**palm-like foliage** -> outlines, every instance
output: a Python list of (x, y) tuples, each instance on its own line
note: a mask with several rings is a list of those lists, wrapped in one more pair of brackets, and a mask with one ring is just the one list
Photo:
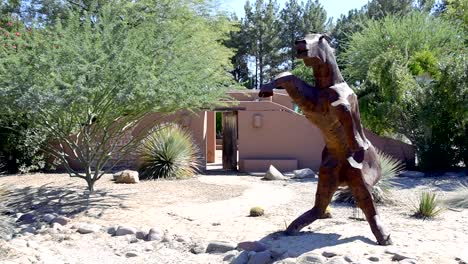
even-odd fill
[[(404, 164), (400, 160), (396, 159), (390, 155), (386, 154), (379, 150), (377, 150), (377, 156), (382, 168), (382, 177), (380, 181), (374, 186), (372, 193), (375, 203), (387, 204), (392, 202), (390, 192), (391, 188), (395, 183), (391, 180), (396, 176), (404, 169)], [(347, 203), (354, 204), (355, 201), (350, 189), (347, 187), (337, 191), (334, 196), (333, 201), (340, 203)]]
[(449, 207), (464, 208), (468, 208), (468, 184), (464, 183), (465, 184), (462, 183), (456, 190), (456, 194), (451, 195), (447, 198), (444, 201), (444, 205), (445, 204)]
[(422, 192), (419, 199), (419, 203), (415, 206), (415, 212), (414, 216), (418, 218), (427, 219), (433, 218), (440, 214), (443, 210), (443, 209), (440, 205), (440, 201), (438, 198), (436, 193), (430, 192)]
[(140, 162), (139, 171), (142, 179), (177, 178), (183, 178), (193, 176), (198, 169), (199, 165), (197, 158), (198, 150), (189, 133), (183, 129), (178, 125), (170, 123), (161, 125), (143, 141), (139, 151), (140, 155)]

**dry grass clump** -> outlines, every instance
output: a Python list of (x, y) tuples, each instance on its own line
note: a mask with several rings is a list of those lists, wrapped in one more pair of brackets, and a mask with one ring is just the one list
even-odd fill
[(419, 198), (419, 201), (417, 205), (415, 205), (415, 212), (413, 216), (419, 218), (426, 219), (430, 219), (434, 218), (440, 214), (444, 209), (445, 208), (441, 207), (441, 203), (437, 196), (437, 194), (432, 192), (422, 192)]
[(147, 137), (142, 143), (139, 150), (140, 156), (140, 163), (139, 170), (141, 179), (177, 178), (186, 178), (195, 175), (199, 168), (198, 157), (198, 150), (190, 134), (186, 130), (182, 129), (179, 125), (170, 123), (171, 124), (164, 124), (156, 128), (154, 132)]
[(444, 200), (444, 204), (448, 207), (459, 208), (468, 208), (468, 184), (464, 183), (466, 184), (460, 184), (460, 186), (456, 189), (456, 193), (451, 195)]
[(264, 215), (264, 209), (260, 207), (252, 207), (250, 210), (249, 216), (252, 217), (258, 217)]

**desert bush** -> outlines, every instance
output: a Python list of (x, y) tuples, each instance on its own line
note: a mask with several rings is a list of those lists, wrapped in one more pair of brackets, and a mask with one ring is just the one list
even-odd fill
[(420, 195), (418, 204), (416, 205), (415, 206), (415, 210), (414, 217), (425, 219), (430, 219), (435, 217), (440, 214), (443, 210), (443, 209), (440, 204), (441, 204), (439, 199), (438, 198), (436, 193), (430, 192), (422, 192)]
[(447, 207), (464, 208), (468, 208), (468, 185), (466, 184), (460, 184), (460, 185), (456, 190), (456, 194), (451, 195), (445, 199), (444, 198), (444, 203)]
[[(404, 169), (404, 164), (399, 160), (381, 151), (377, 150), (377, 156), (381, 166), (382, 170), (382, 175), (381, 179), (373, 188), (372, 192), (373, 198), (376, 203), (384, 204), (388, 204), (392, 203), (392, 200), (390, 192), (391, 188), (395, 184), (392, 180)], [(338, 190), (334, 196), (333, 201), (339, 203), (344, 203), (355, 204), (355, 201), (350, 189), (347, 187)]]
[(250, 210), (249, 216), (254, 217), (258, 217), (264, 215), (264, 209), (260, 207), (252, 207)]
[(141, 179), (177, 178), (184, 178), (193, 176), (197, 171), (199, 167), (197, 154), (198, 150), (190, 134), (178, 125), (171, 123), (159, 125), (142, 143), (139, 150), (140, 156), (140, 162), (139, 170)]

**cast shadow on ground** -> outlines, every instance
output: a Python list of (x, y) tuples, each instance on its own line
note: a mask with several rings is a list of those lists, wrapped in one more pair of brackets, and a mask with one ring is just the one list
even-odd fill
[(440, 177), (435, 176), (435, 177), (410, 178), (404, 177), (396, 177), (390, 180), (390, 181), (396, 189), (410, 189), (414, 188), (418, 186), (425, 186), (443, 191), (453, 191), (457, 189), (461, 185), (468, 185), (468, 177), (464, 176), (438, 176)]
[(344, 238), (340, 238), (341, 234), (331, 233), (325, 233), (305, 231), (293, 236), (286, 235), (284, 231), (280, 231), (269, 234), (260, 240), (260, 241), (270, 245), (271, 249), (277, 247), (287, 251), (288, 254), (296, 257), (314, 250), (353, 242), (356, 241), (360, 241), (367, 244), (373, 245), (377, 245), (374, 241), (364, 236), (355, 236)]
[(83, 191), (82, 187), (71, 184), (63, 186), (52, 186), (46, 184), (38, 187), (30, 187), (32, 186), (14, 188), (4, 197), (6, 209), (12, 210), (16, 212), (25, 213), (31, 213), (35, 215), (41, 215), (47, 213), (54, 213), (70, 217), (84, 212), (86, 215), (98, 218), (104, 214), (105, 210), (118, 207), (125, 208), (122, 203), (129, 195), (122, 193), (109, 192), (104, 189), (98, 189), (91, 194), (87, 191)]

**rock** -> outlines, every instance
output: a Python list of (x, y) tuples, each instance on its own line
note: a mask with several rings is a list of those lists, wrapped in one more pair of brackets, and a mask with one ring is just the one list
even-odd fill
[(426, 175), (422, 172), (416, 171), (405, 171), (399, 174), (400, 177), (417, 178), (421, 178), (425, 176)]
[(380, 258), (376, 256), (369, 256), (368, 259), (369, 260), (373, 262), (379, 262), (380, 260)]
[(57, 216), (53, 214), (46, 214), (42, 216), (42, 221), (46, 222), (47, 223), (51, 223)]
[(255, 254), (252, 255), (249, 259), (248, 264), (266, 264), (271, 262), (271, 253), (267, 250), (265, 251), (259, 252)]
[(352, 257), (348, 256), (344, 256), (344, 260), (350, 263), (352, 263), (356, 262)]
[(268, 249), (268, 246), (264, 243), (257, 241), (244, 241), (246, 242), (242, 242), (238, 243), (237, 248), (237, 249), (242, 250), (259, 252), (264, 251)]
[(119, 226), (116, 231), (115, 234), (115, 236), (122, 236), (130, 234), (136, 234), (137, 230), (136, 228), (128, 226)]
[(36, 228), (33, 226), (29, 226), (24, 228), (23, 228), (19, 231), (24, 234), (26, 233), (29, 233), (34, 234), (36, 232)]
[(147, 241), (159, 241), (163, 240), (164, 235), (163, 231), (156, 227), (150, 229), (148, 234), (146, 238)]
[(331, 258), (325, 263), (328, 264), (348, 264), (348, 262), (341, 256), (336, 256)]
[(127, 234), (126, 236), (125, 234), (125, 239), (130, 243), (137, 243), (138, 241), (138, 239), (135, 234)]
[(84, 223), (81, 223), (77, 229), (77, 232), (81, 234), (85, 234), (98, 232), (100, 230), (101, 226), (96, 224)]
[(457, 257), (456, 256), (455, 261), (457, 261), (458, 264), (468, 264), (468, 261), (459, 257)]
[(63, 226), (66, 225), (71, 222), (71, 219), (67, 217), (63, 216), (59, 216), (55, 218), (54, 218), (51, 223), (57, 223)]
[(398, 262), (400, 264), (416, 264), (418, 263), (416, 259), (408, 258), (407, 258), (403, 260)]
[(326, 262), (326, 258), (318, 254), (311, 252), (313, 253), (305, 253), (298, 257), (297, 262), (299, 264), (323, 264)]
[(236, 257), (239, 253), (237, 250), (234, 250), (230, 251), (226, 252), (226, 253), (223, 258), (223, 261), (231, 263)]
[(247, 264), (249, 260), (249, 252), (247, 251), (243, 251), (230, 263), (233, 264)]
[(303, 168), (305, 169), (293, 170), (294, 176), (293, 178), (299, 179), (312, 178), (317, 178), (317, 176), (315, 172), (309, 168)]
[(136, 257), (140, 255), (135, 251), (129, 251), (131, 252), (128, 252), (124, 255), (128, 258), (133, 257)]
[(415, 257), (409, 254), (405, 254), (394, 248), (389, 248), (385, 250), (385, 253), (388, 254), (393, 255), (392, 257), (392, 261), (400, 261), (408, 258), (415, 259), (416, 259)]
[(322, 257), (323, 256), (327, 258), (331, 258), (335, 256), (339, 255), (339, 254), (333, 251), (325, 251), (322, 253)]
[(30, 213), (25, 213), (27, 214), (22, 214), (16, 221), (16, 222), (20, 222), (22, 224), (30, 224), (35, 222), (37, 217)]
[(206, 252), (207, 253), (224, 253), (235, 249), (236, 248), (236, 244), (232, 242), (222, 241), (212, 241), (207, 245)]
[(206, 252), (206, 247), (202, 242), (198, 242), (196, 243), (191, 247), (190, 252), (194, 254), (201, 254)]
[(114, 235), (115, 235), (116, 231), (118, 228), (118, 226), (111, 226), (106, 228), (105, 227), (105, 231), (107, 234)]
[(285, 176), (272, 165), (271, 164), (263, 179), (268, 180), (285, 180), (286, 178)]
[(116, 183), (123, 183), (130, 184), (134, 184), (139, 182), (139, 175), (137, 171), (128, 170), (124, 170), (124, 171), (114, 174), (114, 178)]
[(297, 263), (296, 260), (297, 259), (291, 258), (287, 258), (274, 262), (276, 264), (295, 264)]
[(61, 224), (57, 223), (53, 223), (51, 227), (51, 229), (56, 230), (60, 232), (64, 230), (64, 228)]
[(146, 239), (146, 238), (148, 234), (149, 233), (147, 233), (144, 231), (137, 231), (135, 235), (137, 239), (141, 239), (142, 240)]

